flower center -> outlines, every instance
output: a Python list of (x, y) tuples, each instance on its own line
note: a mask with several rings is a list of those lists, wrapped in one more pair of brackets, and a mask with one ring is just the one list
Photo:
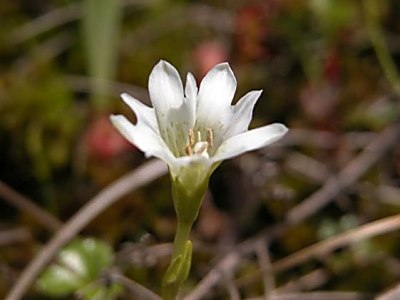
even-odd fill
[(212, 148), (213, 146), (213, 133), (211, 129), (207, 127), (206, 132), (206, 140), (203, 141), (201, 131), (197, 130), (195, 135), (195, 131), (193, 129), (189, 129), (188, 132), (188, 137), (189, 141), (187, 145), (185, 147), (185, 152), (187, 156), (198, 155), (203, 156), (208, 158), (209, 157), (208, 150)]

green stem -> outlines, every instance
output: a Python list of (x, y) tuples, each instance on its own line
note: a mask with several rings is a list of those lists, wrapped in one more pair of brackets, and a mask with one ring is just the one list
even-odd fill
[(207, 189), (209, 177), (209, 169), (204, 169), (202, 165), (198, 166), (191, 166), (186, 169), (180, 171), (180, 177), (172, 177), (172, 195), (178, 222), (175, 236), (171, 261), (163, 280), (162, 287), (162, 295), (164, 300), (175, 300), (180, 288), (189, 275), (191, 265), (192, 249), (192, 245), (189, 236), (192, 226), (197, 217), (203, 197)]
[(183, 222), (182, 222), (178, 220), (178, 222), (175, 236), (174, 240), (173, 249), (171, 260), (171, 261), (178, 257), (180, 255), (182, 255), (185, 248), (186, 243), (189, 239), (189, 237), (191, 229), (193, 223)]
[[(179, 291), (181, 285), (186, 276), (179, 273), (186, 273), (186, 268), (182, 267), (185, 263), (190, 265), (191, 259), (191, 252), (188, 258), (186, 253), (187, 249), (187, 245), (189, 241), (189, 237), (191, 229), (193, 223), (183, 222), (178, 221), (177, 228), (174, 240), (172, 256), (171, 261), (166, 274), (163, 281), (163, 286), (162, 295), (163, 300), (175, 300)], [(172, 282), (169, 282), (171, 275), (182, 279), (177, 279)], [(183, 260), (186, 256), (186, 261)]]

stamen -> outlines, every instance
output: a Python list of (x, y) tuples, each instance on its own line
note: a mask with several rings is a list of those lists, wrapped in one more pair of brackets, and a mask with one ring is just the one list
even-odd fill
[(187, 156), (198, 155), (204, 156), (208, 157), (208, 151), (212, 146), (213, 148), (213, 133), (211, 129), (207, 127), (206, 132), (206, 141), (203, 141), (201, 131), (199, 130), (195, 133), (193, 129), (189, 129), (188, 132), (188, 143), (184, 148), (184, 152)]
[(189, 129), (189, 146), (192, 147), (195, 145), (195, 138), (194, 131), (193, 129)]
[(193, 155), (192, 146), (188, 144), (188, 145), (185, 146), (185, 152), (187, 156), (189, 156)]
[(201, 142), (202, 141), (201, 136), (201, 131), (197, 131), (197, 142)]
[(208, 147), (211, 148), (213, 147), (213, 133), (211, 129), (212, 128), (207, 128), (207, 140), (206, 138), (208, 145)]

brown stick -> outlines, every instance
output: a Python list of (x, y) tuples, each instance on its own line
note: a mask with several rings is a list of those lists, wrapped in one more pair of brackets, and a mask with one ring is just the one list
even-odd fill
[(400, 125), (394, 125), (385, 130), (378, 136), (353, 160), (336, 176), (327, 180), (323, 187), (313, 194), (307, 199), (297, 206), (290, 210), (287, 216), (287, 221), (292, 224), (296, 224), (314, 214), (328, 204), (342, 191), (356, 182), (361, 176), (367, 172), (370, 167), (374, 164), (391, 148), (397, 143), (400, 135)]
[(135, 281), (122, 275), (117, 273), (112, 273), (114, 274), (110, 274), (113, 280), (120, 283), (128, 290), (135, 295), (139, 297), (139, 299), (156, 300), (161, 300), (161, 297), (151, 291)]
[(379, 235), (397, 230), (400, 228), (400, 214), (398, 214), (393, 216), (381, 219), (361, 226), (338, 235), (296, 252), (295, 253), (273, 263), (272, 265), (274, 272), (280, 272), (286, 270), (314, 257), (320, 257), (329, 253), (338, 248), (370, 238)]
[(123, 196), (135, 189), (146, 184), (159, 177), (167, 173), (167, 168), (164, 163), (158, 160), (154, 160), (147, 163), (130, 173), (124, 176), (103, 190), (76, 213), (57, 233), (36, 256), (25, 269), (17, 282), (4, 300), (20, 300), (46, 265), (53, 260), (60, 248), (66, 244), (100, 213)]
[(27, 214), (32, 216), (36, 221), (51, 231), (55, 232), (61, 228), (62, 224), (59, 220), (49, 213), (37, 205), (31, 200), (16, 191), (6, 184), (0, 180), (0, 197), (8, 203), (13, 206), (23, 211)]

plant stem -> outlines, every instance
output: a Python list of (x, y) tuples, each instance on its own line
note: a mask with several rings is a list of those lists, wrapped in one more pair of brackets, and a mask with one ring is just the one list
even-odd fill
[(189, 237), (191, 229), (193, 223), (183, 222), (182, 222), (178, 220), (177, 228), (174, 240), (173, 249), (171, 260), (172, 261), (173, 260), (183, 253), (186, 242), (187, 241), (189, 240)]
[(208, 185), (209, 175), (203, 168), (196, 168), (196, 166), (192, 166), (180, 172), (181, 177), (172, 178), (172, 195), (178, 222), (174, 242), (172, 255), (170, 264), (163, 279), (162, 290), (162, 295), (164, 300), (175, 300), (180, 288), (189, 275), (191, 265), (192, 249), (192, 245), (189, 239), (190, 230), (198, 215), (201, 203)]
[[(181, 285), (183, 281), (179, 280), (169, 283), (167, 279), (171, 272), (171, 271), (175, 269), (177, 263), (181, 265), (178, 270), (173, 271), (177, 277), (182, 275), (177, 273), (182, 272), (184, 268), (180, 267), (185, 263), (182, 258), (186, 257), (185, 252), (186, 247), (189, 237), (191, 229), (193, 222), (183, 222), (178, 220), (177, 228), (174, 240), (173, 250), (172, 254), (171, 261), (166, 274), (164, 278), (162, 295), (163, 300), (175, 300), (179, 291)], [(189, 257), (189, 263), (190, 264), (191, 257)], [(177, 261), (180, 256), (179, 263)]]

